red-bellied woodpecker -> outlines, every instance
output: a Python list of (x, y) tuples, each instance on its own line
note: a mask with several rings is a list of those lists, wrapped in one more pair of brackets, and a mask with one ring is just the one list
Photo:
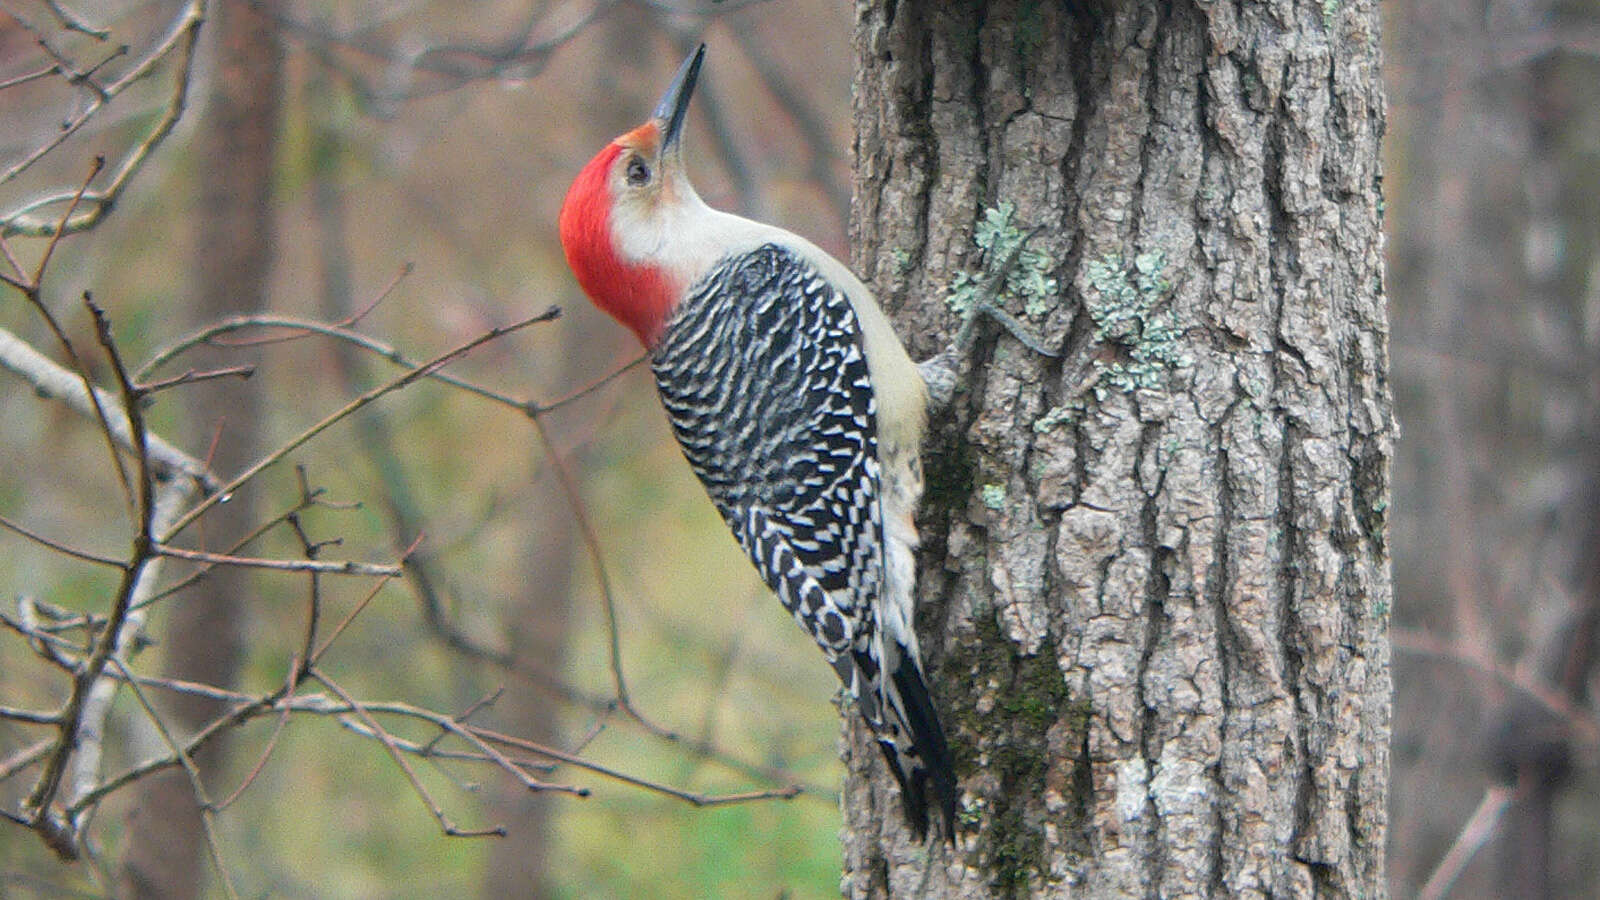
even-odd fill
[(902, 792), (907, 821), (919, 837), (926, 835), (931, 804), (948, 839), (955, 834), (956, 785), (948, 746), (926, 683), (913, 624), (916, 531), (913, 516), (922, 488), (919, 453), (928, 399), (926, 384), (868, 290), (843, 264), (791, 232), (707, 207), (691, 185), (683, 166), (679, 136), (704, 53), (703, 45), (684, 64), (649, 121), (609, 143), (578, 174), (561, 209), (559, 226), (566, 257), (582, 288), (598, 306), (632, 330), (647, 348), (662, 402), (685, 457), (768, 586), (820, 647), (878, 741)]

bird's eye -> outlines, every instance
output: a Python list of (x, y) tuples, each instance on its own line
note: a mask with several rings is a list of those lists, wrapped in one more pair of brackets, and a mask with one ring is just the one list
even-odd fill
[(633, 156), (628, 161), (625, 175), (627, 183), (632, 186), (643, 186), (651, 180), (651, 169), (639, 156)]

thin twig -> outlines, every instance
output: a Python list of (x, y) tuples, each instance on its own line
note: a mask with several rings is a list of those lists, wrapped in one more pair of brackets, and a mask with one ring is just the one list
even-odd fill
[(0, 175), (0, 185), (9, 182), (72, 136), (109, 101), (133, 84), (151, 75), (159, 63), (178, 47), (179, 55), (172, 92), (164, 112), (141, 141), (129, 153), (103, 190), (83, 195), (91, 207), (81, 216), (56, 219), (38, 217), (37, 211), (54, 204), (69, 201), (67, 194), (38, 198), (11, 212), (0, 216), (0, 236), (21, 235), (48, 237), (62, 231), (76, 232), (92, 228), (112, 208), (126, 186), (173, 129), (185, 110), (200, 26), (206, 15), (207, 0), (190, 0), (177, 15), (165, 35), (138, 64), (99, 92), (78, 115), (69, 121), (48, 141)]
[(585, 385), (545, 404), (524, 403), (520, 408), (530, 416), (551, 412), (585, 397), (609, 384), (623, 375), (647, 361), (650, 356), (646, 353), (641, 353), (618, 368)]
[[(95, 391), (89, 371), (59, 321), (43, 300), (43, 280), (54, 252), (64, 235), (64, 228), (58, 227), (51, 236), (32, 275), (26, 283), (18, 286), (46, 324), (71, 363), (72, 368), (91, 402), (96, 419), (106, 437), (111, 458), (131, 514), (136, 515), (133, 487), (129, 475), (117, 450), (116, 430), (111, 423), (99, 393)], [(70, 218), (82, 200), (88, 186), (104, 166), (104, 158), (96, 156), (88, 174), (78, 187), (61, 218), (62, 226)], [(138, 443), (130, 420), (128, 445), (132, 448)], [(139, 453), (144, 453), (143, 449), (135, 449)]]
[[(37, 742), (29, 747), (17, 751), (0, 761), (0, 781), (4, 781), (42, 759), (49, 751), (52, 744), (52, 740), (46, 739)], [(27, 824), (25, 819), (22, 824)]]
[(1455, 662), (1475, 670), (1530, 697), (1574, 729), (1575, 735), (1592, 748), (1600, 745), (1600, 722), (1589, 712), (1570, 701), (1564, 694), (1550, 686), (1529, 677), (1517, 669), (1421, 630), (1396, 626), (1391, 628), (1391, 640), (1396, 650)]
[(645, 718), (631, 702), (623, 667), (619, 621), (615, 599), (597, 533), (590, 522), (577, 484), (557, 450), (540, 416), (534, 415), (530, 420), (551, 464), (583, 539), (600, 592), (603, 611), (605, 615), (608, 639), (608, 658), (619, 707), (649, 731), (669, 741), (677, 741), (677, 733), (656, 725)]
[(243, 380), (248, 379), (254, 375), (255, 367), (248, 365), (239, 365), (204, 371), (190, 370), (174, 377), (140, 385), (141, 392), (148, 395), (177, 386), (192, 384), (204, 381), (222, 378), (237, 377)]
[(65, 29), (82, 33), (103, 41), (110, 39), (110, 31), (90, 26), (75, 13), (68, 10), (57, 0), (44, 0), (45, 6), (50, 10)]
[[(110, 323), (103, 310), (94, 302), (91, 294), (85, 290), (81, 298), (95, 325), (97, 339), (105, 354), (121, 389), (123, 413), (128, 419), (132, 449), (136, 462), (135, 520), (138, 526), (137, 544), (143, 548), (152, 539), (148, 522), (154, 511), (154, 487), (147, 443), (147, 432), (143, 419), (143, 395), (130, 378), (114, 339)], [(113, 457), (118, 458), (116, 436), (110, 429), (109, 421), (102, 415), (101, 423)], [(57, 237), (51, 240), (52, 246), (58, 241)]]
[(147, 717), (154, 725), (168, 748), (172, 752), (187, 775), (201, 812), (202, 829), (210, 856), (228, 896), (236, 900), (238, 896), (231, 874), (224, 859), (215, 827), (215, 812), (204, 786), (200, 772), (187, 752), (182, 749), (162, 718), (156, 711), (120, 658), (113, 657), (112, 663), (126, 680)]
[(158, 555), (217, 565), (228, 565), (281, 571), (352, 575), (356, 576), (393, 578), (402, 577), (404, 573), (402, 566), (343, 561), (327, 561), (304, 559), (287, 559), (244, 557), (189, 549), (157, 543), (152, 549)]
[[(321, 619), (321, 580), (314, 573), (308, 580), (306, 620), (300, 649), (292, 678), (296, 679), (289, 686), (291, 693), (296, 683), (307, 675), (307, 665), (312, 656)], [(320, 551), (320, 545), (312, 542), (301, 526), (298, 512), (291, 512), (286, 518), (286, 522), (301, 540), (307, 559), (314, 559)], [(314, 503), (317, 492), (312, 489), (304, 465), (296, 465), (295, 470), (301, 505), (308, 507)], [(381, 581), (377, 587), (383, 586)]]
[(393, 738), (372, 717), (366, 709), (323, 673), (313, 668), (309, 675), (322, 684), (348, 706), (352, 714), (371, 730), (392, 758), (436, 820), (445, 835), (455, 837), (466, 837), (505, 836), (506, 830), (499, 826), (481, 829), (462, 829), (453, 822), (428, 791)]
[[(803, 790), (796, 784), (774, 789), (719, 795), (712, 795), (689, 791), (626, 773), (528, 740), (499, 733), (485, 728), (473, 727), (472, 731), (483, 740), (512, 747), (543, 756), (599, 774), (621, 782), (646, 789), (682, 800), (696, 807), (705, 807), (734, 804), (766, 799), (790, 799), (801, 794)], [(369, 709), (380, 708), (369, 704)]]
[[(509, 38), (490, 44), (446, 44), (418, 47), (395, 47), (366, 36), (372, 29), (366, 26), (347, 36), (280, 13), (278, 6), (257, 0), (247, 0), (251, 9), (275, 22), (285, 35), (307, 43), (322, 64), (343, 78), (360, 101), (382, 114), (395, 104), (457, 89), (480, 79), (502, 78), (512, 71), (525, 78), (542, 69), (557, 50), (617, 4), (619, 0), (604, 0), (592, 4), (581, 14), (570, 18), (557, 30), (537, 42), (530, 41), (547, 8), (544, 4), (532, 4), (527, 19), (509, 31)], [(335, 51), (342, 49), (382, 62), (389, 80), (398, 83), (378, 88), (337, 58)], [(442, 84), (426, 87), (413, 87), (416, 73), (440, 77)]]
[[(450, 734), (466, 742), (515, 778), (526, 788), (532, 791), (555, 790), (586, 798), (590, 793), (587, 788), (565, 785), (558, 785), (541, 782), (527, 775), (526, 771), (478, 736), (473, 729), (465, 725), (465, 719), (472, 712), (468, 711), (457, 716), (435, 717), (433, 721), (440, 730), (441, 735)], [(434, 755), (437, 739), (430, 741), (419, 748), (426, 755)]]
[[(234, 702), (238, 704), (200, 729), (181, 750), (192, 757), (219, 736), (246, 722), (275, 708), (284, 695), (277, 690), (260, 698), (209, 686), (175, 680), (132, 676), (128, 680), (137, 680), (140, 684), (173, 689), (198, 696)], [(145, 761), (101, 783), (75, 800), (66, 810), (66, 815), (75, 818), (110, 794), (151, 774), (179, 764), (176, 755)]]
[(232, 492), (328, 428), (375, 400), (429, 376), (438, 369), (484, 343), (534, 324), (551, 321), (560, 314), (555, 306), (545, 312), (506, 326), (498, 326), (444, 353), (427, 363), (368, 391), (327, 416), (249, 467), (183, 516), (167, 533), (158, 536), (160, 543), (166, 544), (213, 506), (231, 496)]
[(1417, 894), (1419, 900), (1442, 900), (1475, 854), (1493, 835), (1505, 810), (1515, 798), (1516, 787), (1498, 784), (1487, 787), (1478, 806), (1464, 825), (1449, 849)]
[[(292, 710), (290, 703), (283, 703), (272, 731), (257, 761), (235, 790), (222, 800), (215, 803), (213, 809), (220, 813), (233, 804), (257, 779), (264, 770), (277, 745), (282, 734), (286, 729)], [(295, 686), (304, 675), (305, 670), (300, 660), (296, 659), (291, 664), (286, 674), (285, 684), (282, 690), (283, 696), (288, 699), (292, 699)]]
[[(304, 658), (302, 665), (307, 668), (315, 665), (345, 630), (366, 608), (388, 582), (388, 577), (377, 583), (352, 609), (336, 626), (326, 640), (314, 651)], [(402, 560), (408, 558), (420, 545), (423, 538), (420, 534), (402, 555)]]
[[(347, 326), (291, 317), (262, 314), (253, 314), (232, 317), (213, 323), (157, 352), (138, 372), (141, 379), (181, 354), (199, 346), (248, 346), (266, 341), (222, 341), (217, 339), (232, 332), (258, 328), (291, 330), (293, 334), (272, 340), (295, 340), (311, 334), (320, 334), (358, 346), (396, 365), (409, 370), (421, 369), (425, 364), (411, 360), (391, 345), (361, 333), (350, 330)], [(433, 371), (425, 376), (520, 410), (526, 406), (526, 402), (499, 393), (443, 371)]]
[[(365, 306), (334, 322), (316, 324), (343, 332), (351, 330), (393, 293), (402, 281), (415, 272), (414, 263), (406, 262), (386, 286)], [(220, 340), (221, 330), (214, 332), (215, 342), (208, 337), (205, 342), (227, 347), (253, 347), (283, 343), (299, 340), (310, 336), (319, 330), (311, 327), (299, 326), (295, 334), (248, 339)], [(227, 330), (234, 330), (234, 323), (255, 317), (244, 316), (222, 323)], [(397, 351), (390, 349), (389, 353), (397, 355)]]
[(5, 706), (0, 706), (0, 720), (4, 720), (26, 724), (59, 726), (59, 716), (55, 713), (21, 709)]
[[(292, 340), (311, 334), (318, 334), (348, 343), (368, 351), (391, 363), (407, 369), (417, 369), (423, 365), (408, 358), (392, 345), (349, 329), (354, 320), (365, 314), (364, 310), (341, 323), (333, 324), (300, 318), (263, 314), (240, 315), (216, 322), (158, 351), (135, 375), (141, 379), (186, 352), (199, 346), (238, 346), (256, 343), (261, 341), (219, 341), (220, 337), (233, 332), (258, 328), (282, 328), (295, 333), (275, 340)], [(443, 371), (429, 373), (428, 377), (531, 416), (553, 411), (575, 402), (604, 387), (648, 360), (648, 355), (641, 353), (607, 374), (552, 401), (544, 403), (518, 398)]]
[[(38, 611), (34, 598), (23, 596), (18, 598), (20, 622), (0, 612), (0, 622), (28, 640), (35, 651), (48, 662), (68, 672), (75, 672), (78, 664), (63, 657), (62, 653), (72, 653), (80, 650), (89, 640), (89, 636), (79, 643), (70, 642), (56, 634), (41, 629), (37, 620)], [(92, 635), (93, 627), (87, 630)]]
[(4, 80), (0, 80), (0, 90), (17, 86), (63, 73), (60, 66), (55, 63), (45, 68)]
[[(776, 789), (718, 795), (693, 792), (632, 775), (586, 759), (571, 751), (564, 751), (482, 727), (453, 723), (452, 717), (402, 702), (360, 702), (359, 709), (369, 715), (391, 715), (412, 719), (446, 729), (457, 727), (479, 741), (508, 747), (699, 806), (714, 806), (768, 799), (784, 799), (811, 794), (826, 796), (827, 792), (792, 783)], [(182, 750), (192, 756), (218, 734), (261, 715), (288, 707), (292, 713), (328, 716), (357, 715), (358, 708), (351, 698), (339, 697), (337, 701), (323, 694), (300, 694), (290, 697), (285, 687), (261, 697), (181, 680), (143, 676), (130, 676), (144, 686), (158, 687), (237, 705), (204, 727)], [(105, 782), (66, 810), (71, 817), (113, 792), (155, 772), (180, 764), (172, 755), (142, 763)], [(408, 745), (389, 735), (397, 751), (421, 750), (421, 745)]]
[[(83, 378), (40, 353), (10, 332), (0, 328), (0, 366), (22, 377), (40, 396), (61, 402), (80, 415), (98, 422), (102, 413), (106, 414), (116, 443), (126, 451), (132, 451), (133, 440), (127, 417), (114, 409), (116, 402), (113, 394), (96, 386), (90, 394)], [(210, 493), (220, 484), (203, 463), (155, 435), (147, 435), (147, 448), (152, 461), (158, 468), (162, 478), (177, 477), (193, 481)]]
[[(442, 731), (434, 738), (424, 744), (392, 736), (397, 747), (409, 754), (428, 760), (442, 760), (499, 765), (493, 756), (487, 753), (437, 747), (439, 740), (450, 735)], [(540, 771), (547, 774), (559, 768), (558, 764), (545, 761), (505, 758), (515, 769)], [(559, 792), (582, 798), (590, 796), (592, 792), (588, 788), (576, 786), (547, 784), (537, 790)], [(362, 723), (347, 717), (341, 717), (338, 721), (342, 728), (363, 737), (376, 739), (376, 735)]]
[(69, 557), (104, 566), (121, 569), (126, 565), (123, 561), (76, 549), (62, 543), (46, 537), (1, 515), (0, 516), (0, 527), (13, 532), (50, 550)]
[[(296, 505), (268, 519), (234, 542), (230, 547), (223, 551), (224, 555), (237, 555), (244, 548), (277, 526), (285, 523), (288, 518), (314, 505), (331, 505), (321, 499), (320, 491), (313, 491), (310, 498), (303, 497)], [(201, 564), (195, 571), (153, 594), (141, 603), (141, 608), (172, 596), (195, 584), (215, 567), (209, 564)]]

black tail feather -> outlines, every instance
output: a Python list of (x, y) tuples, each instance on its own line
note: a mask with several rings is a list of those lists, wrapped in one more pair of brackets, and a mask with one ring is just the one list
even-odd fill
[(900, 786), (907, 822), (919, 840), (924, 839), (928, 831), (930, 803), (934, 804), (941, 821), (940, 830), (947, 842), (954, 843), (957, 825), (956, 809), (957, 789), (952, 760), (944, 732), (918, 663), (910, 654), (901, 654), (899, 664), (890, 676), (901, 701), (898, 711), (904, 712), (905, 728), (909, 731), (910, 747), (897, 748), (891, 740), (880, 740), (880, 746)]

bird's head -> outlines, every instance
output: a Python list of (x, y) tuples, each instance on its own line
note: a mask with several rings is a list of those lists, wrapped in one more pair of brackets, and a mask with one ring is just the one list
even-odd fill
[(646, 347), (653, 346), (669, 313), (697, 272), (686, 271), (686, 259), (673, 251), (690, 217), (705, 208), (683, 170), (680, 136), (706, 48), (702, 45), (684, 62), (649, 120), (613, 140), (590, 160), (568, 190), (559, 218), (559, 232), (565, 255), (581, 287), (596, 305), (635, 332)]

